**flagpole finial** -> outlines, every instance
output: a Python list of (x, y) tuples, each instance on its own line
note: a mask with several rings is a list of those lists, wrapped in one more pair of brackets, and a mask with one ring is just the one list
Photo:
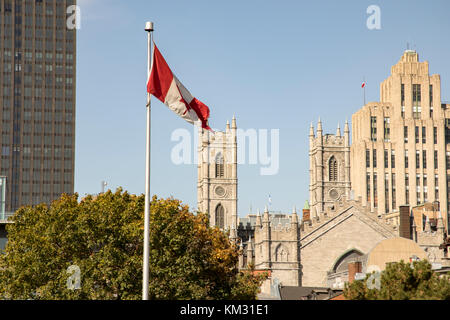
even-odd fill
[(154, 31), (154, 26), (153, 22), (146, 22), (145, 29), (145, 31), (150, 32)]

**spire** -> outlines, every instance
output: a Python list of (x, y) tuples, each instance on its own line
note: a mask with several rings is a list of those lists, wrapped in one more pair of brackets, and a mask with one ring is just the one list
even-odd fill
[(309, 137), (314, 137), (314, 128), (313, 123), (311, 123)]
[(226, 129), (227, 133), (230, 129), (230, 123), (227, 119)]
[(250, 234), (249, 239), (247, 243), (248, 244), (247, 247), (247, 251), (253, 251), (252, 237)]
[(339, 137), (341, 137), (341, 133), (340, 124), (338, 123), (336, 136)]
[(303, 209), (305, 210), (309, 210), (310, 208), (309, 201), (307, 200), (306, 199), (305, 204)]
[(296, 208), (294, 205), (293, 210), (291, 224), (298, 224), (298, 217)]
[(345, 133), (347, 133), (351, 130), (349, 130), (349, 125), (348, 120), (346, 120), (344, 130)]
[(317, 132), (319, 135), (319, 131), (321, 135), (323, 131), (322, 127), (322, 123), (320, 118), (319, 116), (318, 125)]
[(233, 240), (237, 240), (238, 236), (237, 235), (237, 231), (235, 226), (233, 222), (230, 232), (230, 239)]
[(262, 225), (261, 215), (260, 214), (260, 210), (258, 209), (257, 211), (256, 222), (255, 226), (257, 227), (261, 227)]
[(234, 114), (232, 121), (232, 129), (237, 129), (237, 127), (236, 118)]
[(252, 238), (250, 234), (247, 244), (247, 265), (251, 265), (253, 262), (253, 249)]
[(263, 221), (265, 222), (269, 222), (269, 213), (268, 208), (269, 207), (265, 206), (265, 209), (263, 217)]

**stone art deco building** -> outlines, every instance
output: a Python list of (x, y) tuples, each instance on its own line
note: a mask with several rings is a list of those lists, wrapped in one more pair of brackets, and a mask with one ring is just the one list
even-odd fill
[(368, 103), (352, 116), (351, 177), (352, 189), (362, 198), (362, 202), (380, 215), (397, 211), (400, 204), (414, 206), (428, 202), (438, 202), (446, 225), (448, 221), (450, 171), (450, 105), (441, 103), (441, 82), (439, 74), (430, 75), (428, 62), (420, 62), (418, 52), (407, 50), (396, 65), (392, 67), (390, 76), (380, 85), (380, 101)]
[(381, 102), (368, 103), (352, 116), (352, 144), (349, 123), (345, 124), (343, 136), (339, 127), (336, 134), (324, 134), (320, 120), (316, 131), (312, 125), (309, 133), (310, 151), (310, 194), (300, 219), (295, 208), (292, 214), (257, 213), (238, 218), (237, 208), (236, 121), (223, 132), (201, 134), (198, 192), (198, 209), (209, 214), (211, 224), (230, 231), (230, 238), (238, 242), (241, 248), (239, 267), (244, 269), (252, 265), (258, 270), (268, 270), (271, 278), (263, 285), (262, 292), (267, 295), (276, 296), (278, 286), (342, 288), (350, 273), (348, 267), (349, 263), (358, 262), (362, 273), (374, 271), (370, 257), (374, 256), (374, 250), (391, 242), (389, 257), (410, 257), (411, 250), (404, 250), (404, 244), (436, 265), (450, 266), (448, 227), (448, 186), (450, 163), (450, 106), (441, 102), (439, 75), (428, 76), (428, 62), (419, 62), (417, 52), (406, 51), (399, 62), (392, 68), (392, 75), (381, 84)]
[(0, 148), (1, 154), (0, 175), (7, 177), (6, 211), (12, 212), (21, 206), (49, 202), (57, 198), (63, 193), (74, 193), (75, 115), (76, 53), (76, 30), (70, 30), (66, 25), (68, 17), (66, 8), (77, 3), (75, 0), (0, 0), (0, 115), (1, 127)]

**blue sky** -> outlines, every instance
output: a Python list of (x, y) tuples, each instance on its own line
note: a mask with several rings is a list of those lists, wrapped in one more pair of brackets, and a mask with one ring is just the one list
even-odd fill
[[(239, 165), (239, 216), (247, 214), (250, 207), (263, 209), (271, 194), (272, 210), (290, 212), (294, 205), (301, 209), (308, 198), (309, 173), (308, 136), (310, 124), (321, 118), (325, 132), (335, 134), (338, 122), (342, 126), (363, 104), (362, 80), (365, 76), (367, 101), (379, 101), (379, 83), (389, 76), (391, 66), (397, 63), (409, 41), (411, 49), (417, 50), (421, 61), (429, 61), (431, 74), (441, 74), (443, 100), (450, 101), (450, 44), (448, 40), (450, 3), (446, 0), (426, 1), (251, 1), (216, 1), (80, 0), (82, 22), (78, 33), (77, 64), (77, 123), (75, 189), (81, 196), (100, 192), (102, 179), (114, 190), (120, 186), (132, 193), (144, 193), (147, 38), (144, 28), (146, 20), (155, 22), (154, 39), (173, 71), (191, 93), (211, 108), (210, 125), (224, 131), (226, 122), (236, 115), (238, 127), (245, 129), (280, 129), (280, 170), (276, 176), (260, 176), (260, 165)], [(170, 152), (177, 143), (170, 140), (173, 130), (184, 128), (193, 133), (193, 127), (167, 109), (162, 103), (153, 99), (151, 192), (161, 197), (173, 196), (196, 208), (197, 169), (195, 165), (173, 165)], [(381, 30), (369, 30), (365, 24), (369, 16), (366, 11), (371, 4), (381, 8)]]

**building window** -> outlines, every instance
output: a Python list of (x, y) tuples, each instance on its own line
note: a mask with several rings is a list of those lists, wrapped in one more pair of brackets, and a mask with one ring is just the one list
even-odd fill
[(429, 88), (430, 105), (430, 117), (432, 117), (433, 109), (433, 85), (430, 85)]
[(391, 181), (392, 199), (392, 209), (393, 211), (396, 210), (396, 178), (395, 174), (392, 174)]
[(427, 176), (428, 175), (424, 174), (423, 179), (423, 185), (424, 187), (428, 186), (427, 181)]
[(420, 151), (416, 151), (416, 169), (420, 169)]
[(336, 158), (333, 156), (332, 156), (329, 162), (329, 181), (338, 181), (338, 164)]
[(421, 115), (421, 85), (419, 84), (413, 84), (413, 115), (414, 119), (420, 119)]
[(390, 140), (390, 118), (386, 117), (385, 119), (384, 117), (384, 140), (385, 142), (389, 142)]
[(438, 169), (438, 152), (436, 149), (434, 152), (434, 169)]
[(385, 174), (385, 182), (384, 180), (385, 188), (385, 212), (388, 213), (389, 211), (389, 174)]
[(394, 170), (395, 166), (395, 150), (391, 150), (391, 168), (393, 168)]
[(371, 185), (370, 181), (371, 179), (370, 174), (367, 174), (366, 177), (366, 188), (367, 202), (370, 203), (371, 201)]
[(370, 150), (366, 150), (366, 168), (370, 168)]
[(384, 168), (388, 168), (388, 150), (384, 150)]
[(422, 143), (425, 144), (426, 144), (426, 128), (424, 127), (422, 127)]
[(408, 168), (409, 167), (409, 163), (408, 150), (405, 150), (405, 168)]
[(430, 84), (430, 107), (432, 111), (433, 109), (433, 86), (434, 85)]
[(406, 126), (404, 126), (404, 142), (407, 143), (408, 143), (408, 127)]
[(221, 153), (218, 153), (215, 160), (215, 164), (216, 178), (223, 178), (224, 176), (224, 159)]
[(417, 125), (415, 128), (415, 138), (416, 144), (419, 143), (419, 128)]
[(423, 168), (426, 169), (427, 167), (427, 161), (426, 150), (423, 150), (422, 154)]
[(434, 144), (437, 144), (437, 127), (434, 127), (433, 132), (434, 140)]
[(373, 168), (376, 168), (377, 166), (377, 158), (376, 149), (375, 149), (371, 152), (373, 152)]
[(220, 204), (216, 207), (215, 214), (215, 225), (221, 229), (225, 228), (224, 227), (224, 219), (225, 214), (223, 206)]
[(401, 105), (404, 106), (405, 106), (405, 85), (403, 84), (401, 84)]
[(439, 179), (438, 175), (435, 175), (435, 200), (437, 201), (439, 198)]
[(450, 152), (446, 152), (446, 166), (447, 170), (450, 169)]
[(371, 119), (371, 140), (373, 141), (377, 141), (377, 120), (375, 116), (372, 116)]
[(377, 188), (377, 175), (378, 174), (374, 173), (373, 180), (374, 197), (374, 207), (376, 208), (378, 207)]

